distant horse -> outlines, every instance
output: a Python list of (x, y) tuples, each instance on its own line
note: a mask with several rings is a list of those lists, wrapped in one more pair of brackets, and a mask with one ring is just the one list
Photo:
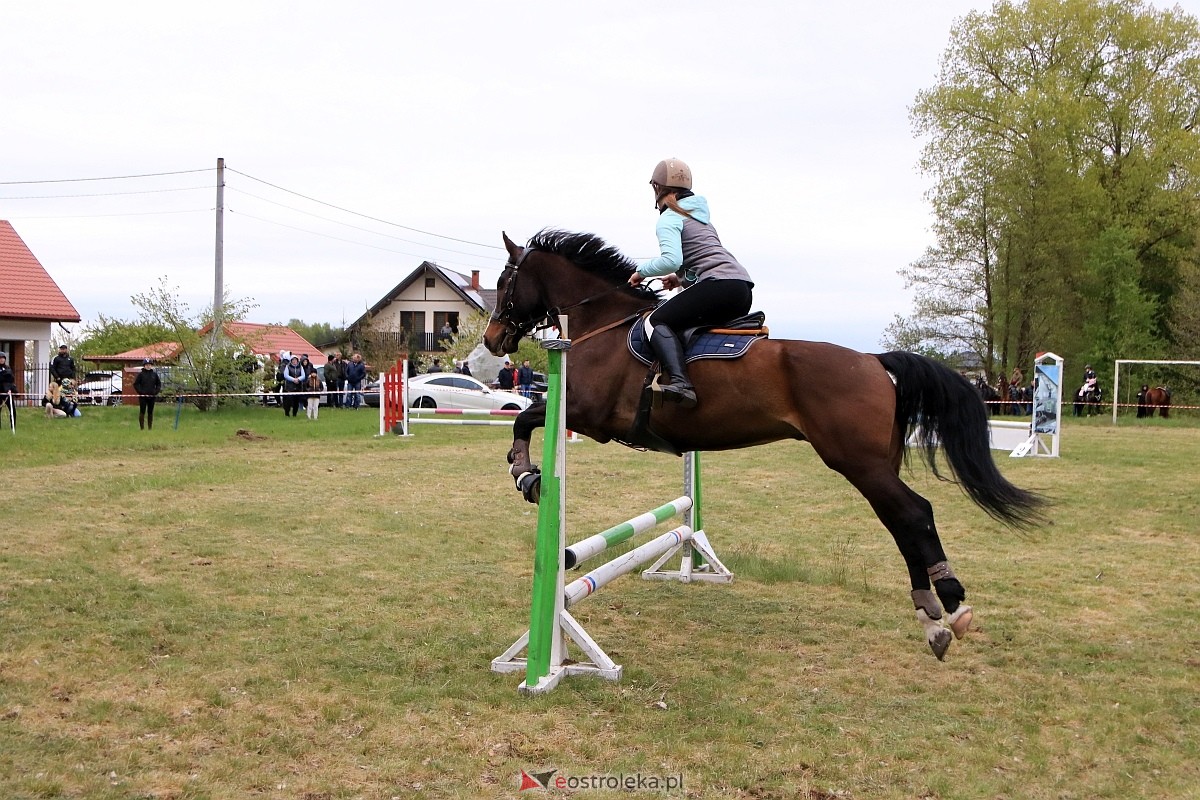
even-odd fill
[[(652, 411), (648, 426), (637, 423), (647, 369), (627, 351), (629, 329), (660, 301), (651, 289), (626, 284), (636, 264), (593, 234), (545, 230), (522, 247), (503, 237), (509, 258), (498, 281), (495, 311), (484, 334), (484, 344), (496, 356), (516, 352), (520, 339), (540, 327), (559, 327), (560, 315), (568, 315), (572, 347), (567, 361), (566, 426), (603, 443), (614, 439), (630, 446), (673, 452), (735, 449), (786, 439), (808, 441), (826, 465), (842, 474), (857, 488), (892, 535), (907, 565), (916, 613), (933, 653), (941, 660), (955, 635), (961, 638), (970, 626), (971, 610), (939, 540), (930, 503), (899, 480), (898, 473), (907, 454), (906, 439), (915, 428), (918, 448), (939, 478), (935, 457), (939, 443), (959, 487), (986, 513), (1007, 524), (1023, 528), (1039, 522), (1042, 497), (1014, 486), (999, 473), (990, 453), (987, 411), (968, 379), (927, 357), (905, 352), (868, 355), (827, 343), (761, 339), (738, 359), (694, 361), (689, 370), (701, 402), (694, 410), (668, 404)], [(527, 500), (538, 502), (541, 481), (528, 453), (533, 430), (545, 424), (545, 405), (539, 402), (515, 419), (510, 471)]]
[(1102, 389), (1095, 379), (1089, 379), (1080, 388), (1075, 395), (1074, 406), (1074, 416), (1078, 417), (1083, 415), (1086, 409), (1087, 416), (1094, 416), (1101, 413), (1101, 404), (1103, 398)]
[(986, 407), (989, 415), (996, 415), (1001, 413), (1000, 404), (1000, 395), (993, 386), (991, 386), (985, 378), (981, 376), (976, 381), (974, 385)]
[(1165, 387), (1156, 387), (1145, 390), (1142, 406), (1139, 411), (1145, 410), (1145, 416), (1153, 416), (1156, 407), (1161, 418), (1169, 418), (1169, 413), (1171, 402), (1171, 393), (1169, 388)]

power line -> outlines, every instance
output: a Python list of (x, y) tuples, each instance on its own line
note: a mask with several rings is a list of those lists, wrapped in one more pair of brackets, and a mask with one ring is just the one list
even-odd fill
[(57, 215), (23, 216), (8, 217), (11, 220), (34, 220), (57, 219), (87, 219), (100, 218), (144, 216), (177, 214), (198, 213), (202, 212), (211, 213), (214, 209), (209, 208), (205, 209), (189, 209), (174, 211), (138, 212), (111, 214), (77, 215)]
[(429, 232), (361, 213), (293, 191), (226, 166), (226, 170), (279, 190), (331, 208), (376, 222), (429, 236), (491, 249), (502, 250), (500, 246), (485, 244)]
[(0, 200), (31, 200), (100, 197), (137, 195), (187, 191), (202, 189), (211, 189), (211, 186), (193, 186), (167, 189), (98, 193), (61, 195), (21, 196), (7, 197), (0, 197)]
[[(226, 209), (229, 213), (261, 222), (319, 237), (369, 248), (391, 253), (425, 259), (425, 256), (419, 254), (401, 251), (322, 233), (259, 217), (232, 209)], [(450, 264), (471, 269), (481, 269), (478, 266), (459, 262), (438, 260), (439, 265)], [(481, 259), (485, 256), (477, 256)]]
[(83, 182), (132, 179), (136, 178), (155, 177), (197, 173), (214, 171), (212, 168), (201, 169), (143, 174), (102, 177), (58, 179), (26, 181), (0, 181), (0, 185), (26, 185)]
[(240, 194), (318, 219), (374, 235), (424, 247), (440, 250), (446, 252), (478, 258), (491, 257), (478, 254), (455, 250), (444, 247), (411, 240), (391, 235), (323, 216), (275, 201), (232, 187), (227, 187)]

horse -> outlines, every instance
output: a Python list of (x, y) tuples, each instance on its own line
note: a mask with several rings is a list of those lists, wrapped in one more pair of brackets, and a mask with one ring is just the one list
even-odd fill
[[(1017, 487), (1001, 475), (990, 453), (987, 411), (974, 386), (959, 373), (922, 355), (899, 351), (872, 355), (821, 342), (760, 338), (738, 359), (693, 361), (689, 370), (701, 403), (693, 410), (666, 403), (650, 412), (649, 426), (637, 424), (647, 370), (626, 349), (627, 335), (660, 300), (655, 290), (627, 285), (636, 263), (593, 234), (546, 229), (533, 236), (523, 248), (502, 235), (509, 257), (497, 282), (497, 301), (483, 337), (487, 350), (499, 356), (515, 352), (521, 339), (539, 328), (562, 327), (560, 317), (567, 314), (571, 349), (567, 361), (566, 426), (602, 443), (614, 440), (630, 446), (674, 453), (736, 449), (787, 439), (809, 442), (827, 467), (839, 472), (861, 493), (894, 540), (908, 570), (913, 606), (933, 654), (941, 661), (953, 639), (965, 636), (974, 615), (937, 534), (932, 505), (899, 479), (910, 431), (925, 461), (940, 480), (955, 480), (976, 505), (999, 522), (1021, 529), (1042, 523), (1045, 497)], [(528, 501), (538, 502), (540, 478), (528, 452), (533, 429), (545, 425), (545, 404), (535, 404), (515, 419), (509, 472)], [(937, 446), (943, 446), (951, 477), (942, 474), (935, 459)]]
[(975, 386), (990, 415), (996, 415), (1001, 413), (1001, 399), (1000, 395), (994, 387), (981, 375), (975, 382)]
[(1074, 404), (1074, 416), (1078, 417), (1083, 415), (1094, 416), (1101, 413), (1102, 389), (1095, 379), (1088, 379), (1076, 393)]
[(1161, 418), (1169, 418), (1169, 413), (1171, 402), (1171, 393), (1169, 388), (1161, 386), (1149, 389), (1144, 393), (1143, 404), (1146, 410), (1146, 416), (1152, 416), (1156, 407)]

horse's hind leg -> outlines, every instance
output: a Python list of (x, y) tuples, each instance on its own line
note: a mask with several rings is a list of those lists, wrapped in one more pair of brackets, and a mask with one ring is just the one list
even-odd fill
[(931, 504), (907, 486), (889, 469), (881, 468), (864, 475), (845, 475), (867, 499), (878, 517), (892, 535), (908, 568), (916, 616), (923, 627), (931, 650), (939, 660), (943, 659), (953, 637), (962, 638), (970, 626), (972, 615), (971, 607), (964, 604), (965, 590), (951, 569), (937, 533)]

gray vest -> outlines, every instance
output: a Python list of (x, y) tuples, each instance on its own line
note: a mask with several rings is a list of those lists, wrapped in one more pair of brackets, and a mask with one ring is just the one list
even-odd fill
[(685, 216), (681, 239), (684, 267), (684, 277), (687, 284), (706, 279), (736, 279), (751, 282), (750, 276), (747, 271), (721, 243), (714, 227)]

